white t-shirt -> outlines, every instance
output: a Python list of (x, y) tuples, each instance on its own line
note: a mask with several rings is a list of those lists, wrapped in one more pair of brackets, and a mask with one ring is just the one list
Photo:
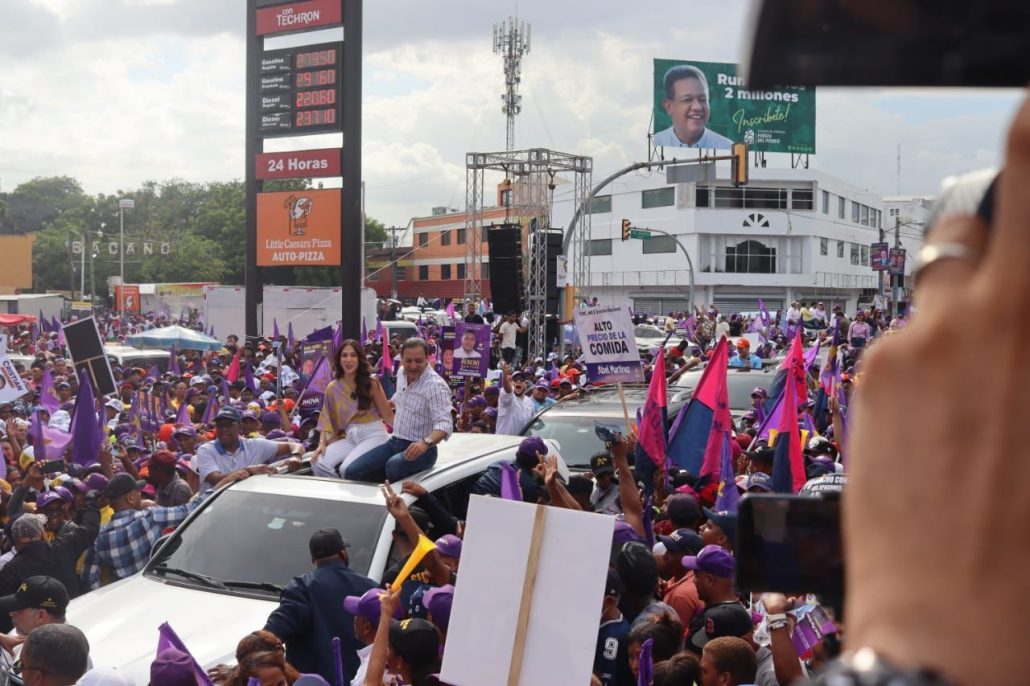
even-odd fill
[(240, 438), (237, 450), (231, 453), (224, 450), (218, 440), (209, 441), (201, 445), (197, 450), (197, 458), (200, 480), (203, 490), (211, 487), (205, 482), (208, 475), (214, 472), (219, 472), (226, 474), (235, 470), (250, 466), (268, 463), (274, 459), (281, 443), (261, 438)]
[(501, 346), (503, 348), (516, 348), (516, 337), (518, 333), (519, 325), (517, 322), (510, 322), (506, 321), (499, 326), (499, 331), (502, 337)]
[(518, 397), (513, 392), (505, 392), (502, 386), (498, 401), (498, 410), (495, 433), (499, 435), (518, 435), (533, 416), (535, 407), (532, 399), (528, 394)]

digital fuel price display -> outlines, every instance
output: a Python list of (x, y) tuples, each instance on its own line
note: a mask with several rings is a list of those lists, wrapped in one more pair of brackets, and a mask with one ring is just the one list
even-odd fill
[(264, 52), (260, 58), (259, 73), (259, 133), (264, 136), (302, 135), (340, 130), (341, 117), (342, 61), (342, 44), (331, 43), (290, 49)]

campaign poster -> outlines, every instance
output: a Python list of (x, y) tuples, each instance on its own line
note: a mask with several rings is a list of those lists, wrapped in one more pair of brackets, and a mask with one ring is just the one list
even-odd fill
[(7, 336), (0, 336), (0, 402), (12, 402), (30, 391), (19, 374), (14, 364), (8, 357), (6, 352), (7, 348)]
[(870, 255), (870, 265), (873, 271), (883, 271), (888, 269), (890, 265), (889, 244), (885, 242), (880, 242), (871, 244)]
[(330, 368), (330, 373), (335, 374), (335, 360), (332, 360), (332, 340), (321, 340), (319, 341), (306, 341), (301, 344), (300, 349), (300, 366), (299, 373), (304, 377), (305, 381), (310, 378), (319, 360), (323, 356), (329, 358)]
[(645, 379), (641, 360), (635, 343), (634, 328), (628, 307), (624, 305), (607, 305), (587, 308), (575, 311), (574, 316), (576, 329), (581, 343), (586, 363), (588, 380), (593, 383), (643, 383)]
[(730, 149), (733, 143), (746, 143), (752, 151), (815, 154), (815, 138), (816, 100), (814, 87), (782, 86), (765, 90), (752, 90), (747, 88), (736, 64), (703, 62), (688, 60), (654, 59), (653, 94), (654, 146), (681, 147), (707, 149)]
[(452, 374), (453, 364), (453, 350), (455, 343), (455, 339), (456, 331), (454, 326), (442, 326), (435, 337), (436, 351), (431, 351), (429, 362), (437, 373), (446, 379), (450, 379)]
[(487, 325), (458, 322), (455, 327), (455, 334), (453, 346), (451, 353), (452, 360), (451, 367), (452, 375), (463, 377), (486, 378), (488, 370), (491, 328)]
[(889, 274), (899, 276), (904, 275), (905, 271), (906, 255), (905, 249), (899, 248), (892, 248), (889, 252)]

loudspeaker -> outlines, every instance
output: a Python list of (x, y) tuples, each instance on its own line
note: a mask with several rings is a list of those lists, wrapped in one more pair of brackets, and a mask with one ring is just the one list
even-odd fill
[[(557, 278), (557, 260), (563, 253), (563, 232), (547, 231), (546, 236), (546, 278), (545, 282), (546, 310), (547, 314), (557, 314), (560, 308)], [(547, 340), (552, 340), (549, 335)]]
[(505, 224), (487, 228), (489, 256), (491, 293), (495, 312), (506, 314), (511, 311), (521, 312), (525, 310), (522, 262), (521, 229), (519, 225)]

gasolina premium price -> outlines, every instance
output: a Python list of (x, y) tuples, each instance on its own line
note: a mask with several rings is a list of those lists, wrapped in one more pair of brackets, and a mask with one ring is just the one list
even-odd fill
[(263, 52), (259, 66), (259, 131), (265, 135), (280, 135), (301, 134), (333, 130), (338, 130), (341, 122), (340, 104), (341, 48), (335, 43)]

